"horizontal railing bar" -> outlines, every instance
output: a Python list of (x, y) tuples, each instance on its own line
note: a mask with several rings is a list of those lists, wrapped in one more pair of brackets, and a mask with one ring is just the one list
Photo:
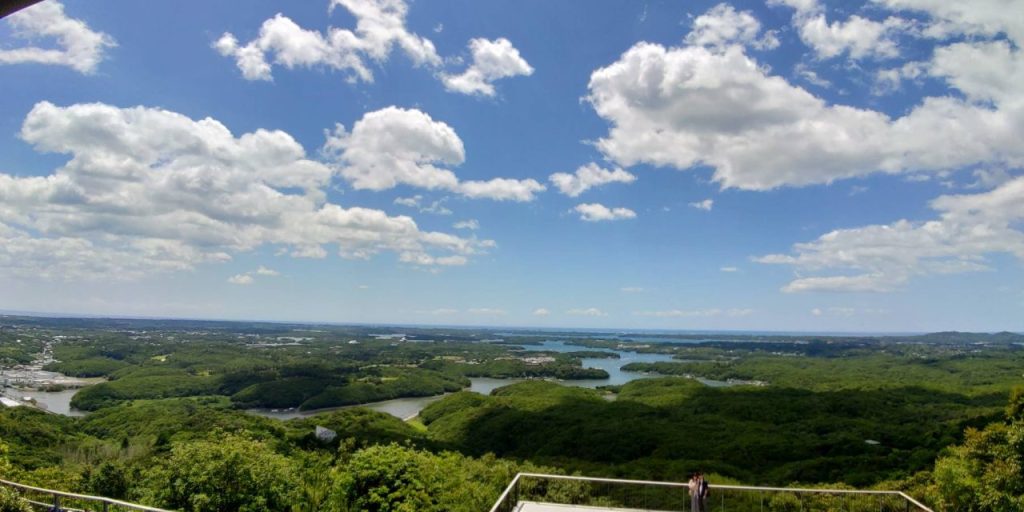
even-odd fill
[(27, 485), (0, 479), (0, 485), (4, 485), (27, 491), (46, 494), (63, 498), (74, 499), (97, 502), (147, 512), (172, 512), (168, 510), (146, 506), (103, 497), (93, 496), (60, 491)]
[[(52, 510), (53, 506), (53, 502), (49, 503), (37, 501), (25, 498), (21, 498), (26, 502), (33, 506), (42, 507), (48, 510)], [(65, 511), (70, 512), (82, 512), (77, 509), (73, 509), (61, 507), (63, 512)]]
[[(906, 500), (924, 512), (933, 512), (932, 510), (908, 495), (900, 491), (884, 490), (839, 489), (817, 488), (767, 487), (719, 484), (708, 484), (709, 489), (761, 492), (787, 492), (798, 493), (896, 496)], [(533, 473), (518, 473), (491, 511), (495, 512), (497, 508), (521, 477), (542, 479), (592, 482), (616, 484), (641, 485), (682, 488), (688, 487), (687, 483), (680, 482), (652, 481), (564, 475), (557, 475)]]
[[(709, 488), (716, 489), (753, 491), (775, 491), (780, 492), (825, 493), (834, 494), (838, 493), (847, 494), (877, 494), (900, 495), (900, 491), (877, 490), (838, 489), (814, 488), (772, 487), (748, 486), (718, 484), (709, 484)], [(532, 473), (521, 473), (525, 477), (562, 480), (585, 481), (609, 483), (671, 487), (687, 487), (688, 483), (678, 482), (634, 480), (593, 477), (585, 477), (565, 475), (548, 475)]]

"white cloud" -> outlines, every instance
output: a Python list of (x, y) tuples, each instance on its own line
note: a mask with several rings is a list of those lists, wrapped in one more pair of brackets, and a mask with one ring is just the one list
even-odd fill
[(576, 206), (573, 210), (579, 213), (582, 220), (590, 222), (607, 221), (631, 219), (636, 217), (636, 213), (632, 210), (622, 207), (610, 208), (598, 203), (584, 203)]
[(850, 188), (848, 195), (852, 197), (866, 192), (870, 190), (869, 187), (860, 185), (855, 185)]
[(236, 137), (220, 122), (209, 118), (196, 121), (175, 112), (143, 107), (119, 108), (103, 104), (83, 104), (61, 107), (42, 101), (25, 117), (20, 136), (39, 151), (70, 155), (70, 160), (47, 176), (19, 177), (0, 173), (0, 270), (31, 276), (71, 279), (140, 278), (153, 272), (187, 270), (201, 263), (229, 260), (234, 254), (270, 244), (297, 257), (325, 257), (325, 245), (335, 246), (343, 258), (368, 258), (385, 250), (436, 264), (453, 264), (494, 244), (442, 233), (422, 231), (408, 216), (389, 216), (382, 211), (358, 207), (345, 208), (325, 201), (331, 168), (306, 158), (305, 151), (288, 133), (259, 129)]
[(930, 16), (929, 25), (923, 32), (927, 37), (945, 38), (957, 35), (985, 36), (990, 37), (1005, 33), (1014, 41), (1024, 41), (1024, 20), (1019, 16), (1007, 15), (1019, 11), (1020, 5), (1016, 2), (1004, 0), (974, 0), (968, 3), (962, 2), (950, 2), (942, 0), (872, 0), (878, 4), (893, 10), (905, 10), (925, 13)]
[(877, 70), (875, 76), (875, 83), (871, 93), (877, 95), (885, 95), (899, 90), (905, 81), (918, 81), (926, 75), (928, 70), (928, 63), (920, 62), (908, 62), (896, 67)]
[(846, 52), (852, 59), (860, 59), (868, 57), (891, 58), (899, 55), (899, 48), (896, 36), (908, 28), (908, 23), (902, 19), (890, 17), (880, 22), (854, 15), (844, 22), (836, 21), (829, 24), (823, 13), (802, 18), (798, 16), (796, 21), (801, 39), (814, 50), (818, 58), (827, 59), (839, 56)]
[(298, 67), (320, 67), (349, 72), (348, 81), (373, 81), (373, 73), (366, 64), (367, 57), (376, 62), (383, 62), (387, 60), (394, 46), (400, 47), (416, 66), (439, 66), (441, 61), (432, 42), (407, 30), (405, 23), (408, 6), (402, 0), (331, 0), (330, 9), (340, 6), (345, 7), (356, 18), (356, 28), (352, 30), (330, 27), (326, 33), (305, 29), (280, 13), (264, 22), (257, 37), (243, 46), (232, 33), (226, 33), (212, 45), (222, 55), (233, 58), (247, 80), (272, 80), (272, 63), (291, 69)]
[(720, 267), (720, 271), (729, 273), (738, 272), (739, 268), (732, 266), (722, 266), (724, 267)]
[(266, 267), (261, 265), (256, 269), (255, 274), (263, 276), (268, 276), (275, 277), (280, 275), (280, 272)]
[(819, 308), (815, 307), (810, 311), (813, 316), (851, 317), (859, 313), (868, 314), (875, 314), (884, 313), (884, 310), (874, 309), (868, 309), (858, 310), (857, 308), (847, 307), (837, 307)]
[[(977, 164), (1019, 167), (1024, 164), (1024, 149), (1016, 138), (1024, 124), (1020, 88), (1013, 88), (1020, 52), (998, 44), (962, 43), (946, 53), (938, 52), (936, 70), (950, 84), (964, 92), (971, 99), (958, 99), (952, 96), (928, 97), (902, 117), (893, 119), (881, 112), (841, 105), (832, 105), (766, 70), (736, 45), (717, 50), (694, 46), (671, 48), (642, 42), (626, 52), (617, 62), (592, 72), (588, 99), (599, 115), (611, 123), (609, 133), (595, 144), (607, 156), (622, 166), (644, 163), (686, 170), (702, 165), (713, 167), (713, 179), (725, 187), (758, 190), (823, 183), (879, 172), (943, 172)], [(1001, 54), (989, 60), (979, 59), (958, 72), (954, 66), (977, 52)], [(1008, 73), (978, 73), (972, 81), (970, 71), (978, 72), (991, 61), (1002, 63)], [(988, 97), (990, 102), (971, 101)]]
[(530, 76), (534, 70), (520, 55), (519, 51), (506, 38), (500, 38), (493, 41), (481, 38), (475, 38), (468, 43), (472, 56), (472, 62), (466, 70), (459, 74), (441, 74), (442, 82), (449, 91), (470, 95), (495, 96), (493, 81), (516, 76)]
[(723, 309), (714, 308), (710, 309), (686, 310), (675, 309), (650, 311), (636, 311), (633, 315), (663, 318), (712, 317), (724, 316), (733, 317), (739, 317), (748, 316), (753, 313), (753, 309), (744, 309), (736, 308), (723, 310)]
[(546, 316), (550, 315), (550, 311), (548, 309), (544, 308), (536, 308), (532, 313), (532, 315), (537, 316)]
[(853, 14), (845, 21), (830, 22), (826, 19), (824, 6), (820, 5), (817, 0), (801, 0), (797, 1), (773, 0), (769, 4), (786, 5), (794, 8), (793, 25), (796, 27), (802, 41), (814, 51), (819, 59), (828, 59), (847, 53), (851, 59), (860, 59), (868, 57), (883, 58), (891, 58), (899, 55), (897, 36), (912, 29), (912, 22), (891, 16), (882, 21), (876, 21)]
[(549, 180), (556, 186), (561, 193), (570, 197), (577, 197), (584, 192), (592, 188), (611, 183), (631, 183), (636, 180), (636, 176), (619, 168), (611, 170), (604, 169), (592, 162), (578, 168), (573, 174), (565, 173), (555, 173), (549, 176)]
[(237, 274), (227, 279), (228, 283), (238, 285), (249, 285), (253, 283), (254, 279), (251, 275), (247, 274)]
[(420, 211), (424, 213), (431, 213), (437, 215), (452, 215), (453, 211), (442, 204), (447, 200), (447, 197), (437, 200), (433, 201), (430, 205), (423, 207)]
[(332, 133), (328, 133), (324, 153), (336, 157), (339, 162), (339, 173), (357, 189), (384, 190), (403, 184), (428, 189), (457, 189), (459, 180), (452, 171), (439, 166), (454, 166), (464, 163), (465, 157), (463, 142), (451, 127), (441, 121), (435, 121), (427, 114), (415, 109), (402, 109), (393, 106), (365, 114), (355, 125), (350, 133), (339, 123)]
[(429, 213), (439, 215), (452, 215), (454, 212), (443, 205), (449, 199), (446, 197), (436, 200), (427, 205), (421, 203), (423, 197), (421, 194), (409, 197), (399, 197), (392, 202), (397, 205), (415, 208), (422, 213)]
[(626, 293), (640, 293), (644, 291), (644, 288), (640, 287), (632, 286), (627, 286), (629, 287), (624, 287), (620, 288), (620, 291)]
[(7, 64), (34, 63), (67, 66), (83, 74), (93, 74), (104, 57), (104, 53), (107, 48), (116, 46), (114, 39), (106, 33), (94, 31), (84, 22), (67, 16), (61, 3), (55, 0), (51, 0), (33, 5), (11, 15), (7, 19), (14, 36), (23, 39), (50, 38), (55, 39), (57, 48), (45, 48), (33, 46), (9, 49), (0, 49), (0, 65)]
[(799, 63), (794, 68), (794, 73), (800, 78), (810, 84), (823, 88), (829, 88), (833, 85), (828, 79), (823, 78), (810, 68), (804, 63)]
[[(941, 196), (931, 202), (931, 207), (940, 213), (937, 219), (924, 222), (901, 220), (885, 225), (876, 225), (832, 231), (813, 241), (794, 245), (792, 255), (773, 254), (755, 258), (761, 263), (790, 265), (802, 273), (782, 289), (787, 292), (831, 291), (886, 292), (900, 288), (913, 277), (990, 270), (987, 255), (998, 253), (1008, 253), (1024, 261), (1024, 234), (1018, 228), (1024, 216), (1024, 177), (1018, 177), (984, 193)], [(804, 276), (803, 272), (827, 272), (831, 275)]]
[(501, 201), (527, 202), (535, 200), (535, 194), (545, 191), (546, 187), (533, 179), (525, 179), (494, 178), (484, 181), (465, 181), (459, 184), (455, 191), (469, 198), (483, 198)]
[[(532, 201), (535, 193), (545, 190), (544, 186), (531, 179), (520, 180), (497, 177), (487, 181), (460, 181), (454, 172), (447, 168), (462, 164), (465, 160), (465, 150), (462, 141), (451, 127), (443, 122), (433, 120), (427, 113), (414, 109), (403, 109), (392, 106), (376, 111), (367, 113), (348, 131), (339, 123), (327, 137), (322, 153), (336, 162), (338, 172), (357, 189), (384, 190), (400, 185), (407, 185), (431, 190), (438, 189), (448, 190), (472, 198), (486, 198), (495, 200)], [(418, 205), (420, 197), (413, 197), (398, 204)]]
[(972, 189), (990, 189), (1000, 185), (1012, 179), (1012, 175), (1004, 169), (1000, 168), (991, 168), (989, 169), (977, 169), (971, 172), (976, 180), (965, 187)]
[(713, 207), (714, 201), (710, 199), (705, 199), (701, 201), (695, 202), (690, 202), (689, 206), (693, 208), (705, 211), (711, 211)]
[(415, 208), (420, 208), (421, 204), (422, 196), (420, 195), (409, 197), (402, 197), (396, 198), (393, 202), (393, 204)]
[(608, 314), (597, 308), (592, 307), (590, 308), (576, 308), (570, 309), (565, 313), (573, 316), (577, 316), (600, 317), (606, 316)]
[(769, 32), (759, 39), (761, 24), (750, 11), (737, 11), (730, 5), (723, 3), (714, 7), (694, 20), (691, 31), (684, 40), (687, 44), (703, 46), (720, 47), (733, 44), (742, 44), (761, 49), (772, 49), (778, 46), (779, 42), (774, 32)]
[(427, 312), (432, 315), (441, 316), (452, 315), (458, 313), (458, 309), (448, 308), (439, 308)]
[(467, 312), (474, 315), (487, 316), (503, 316), (507, 314), (505, 310), (494, 308), (471, 308), (467, 310)]
[(480, 227), (479, 221), (475, 219), (470, 219), (466, 220), (460, 221), (454, 223), (453, 226), (454, 229), (459, 229), (472, 230), (474, 231), (479, 229)]

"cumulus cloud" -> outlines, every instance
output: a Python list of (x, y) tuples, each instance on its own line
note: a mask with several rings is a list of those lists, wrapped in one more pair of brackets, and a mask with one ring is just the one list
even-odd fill
[(268, 276), (275, 277), (280, 275), (280, 272), (266, 267), (261, 265), (256, 269), (255, 274), (263, 276)]
[(636, 213), (632, 210), (622, 207), (610, 208), (598, 203), (584, 203), (576, 206), (573, 210), (580, 214), (580, 218), (585, 221), (592, 222), (620, 220), (627, 219), (631, 219), (636, 217)]
[(597, 308), (591, 307), (589, 308), (577, 308), (569, 309), (565, 314), (577, 316), (600, 317), (607, 316), (607, 313)]
[(714, 203), (713, 199), (709, 199), (711, 198), (695, 202), (690, 202), (689, 206), (696, 209), (706, 211), (711, 211)]
[(719, 47), (734, 44), (748, 45), (760, 49), (772, 49), (778, 46), (779, 42), (774, 32), (767, 32), (762, 36), (760, 23), (750, 11), (737, 11), (730, 5), (722, 3), (694, 19), (691, 31), (685, 38), (686, 43), (692, 45)]
[(441, 80), (447, 90), (469, 95), (494, 96), (495, 92), (493, 82), (499, 79), (520, 76), (530, 76), (534, 70), (520, 54), (510, 41), (504, 38), (493, 40), (475, 38), (468, 43), (472, 56), (472, 61), (468, 68), (459, 74), (441, 74)]
[(644, 291), (644, 288), (640, 287), (632, 286), (626, 286), (628, 287), (623, 287), (619, 290), (625, 293), (640, 293)]
[(721, 272), (724, 272), (731, 273), (736, 272), (740, 269), (734, 266), (723, 266), (719, 268)]
[(943, 38), (961, 35), (992, 37), (1004, 33), (1014, 41), (1024, 41), (1024, 20), (1019, 16), (1007, 15), (1011, 12), (1017, 12), (1019, 6), (1005, 0), (975, 0), (969, 3), (951, 2), (940, 0), (873, 0), (875, 4), (894, 10), (915, 11), (929, 16), (927, 27), (923, 30), (923, 34), (928, 37)]
[(344, 258), (368, 258), (383, 251), (398, 253), (401, 259), (426, 265), (456, 264), (494, 244), (444, 233), (422, 231), (409, 216), (390, 216), (379, 210), (342, 206), (324, 201), (332, 169), (307, 158), (304, 149), (288, 133), (260, 129), (237, 137), (215, 119), (194, 120), (175, 112), (145, 107), (121, 108), (103, 104), (79, 104), (63, 107), (41, 101), (26, 116), (19, 136), (39, 151), (71, 155), (69, 160), (49, 175), (22, 177), (0, 173), (0, 265), (5, 271), (34, 276), (72, 279), (141, 278), (153, 272), (187, 270), (203, 263), (229, 260), (235, 254), (269, 244), (296, 257), (324, 257), (330, 245)]
[[(937, 53), (933, 72), (968, 97), (961, 99), (954, 96), (928, 97), (902, 117), (892, 118), (882, 112), (842, 105), (832, 105), (767, 70), (735, 45), (719, 49), (693, 46), (671, 48), (649, 43), (639, 43), (610, 65), (592, 72), (588, 98), (598, 114), (611, 124), (609, 133), (595, 143), (606, 156), (623, 166), (645, 163), (685, 170), (704, 165), (713, 168), (713, 179), (725, 187), (758, 190), (823, 183), (879, 172), (944, 172), (979, 163), (1015, 168), (1024, 164), (1024, 149), (1015, 138), (1024, 126), (1024, 114), (1019, 87), (1013, 88), (1020, 52), (999, 43), (960, 43)], [(972, 75), (994, 60), (1004, 65), (1008, 72)], [(979, 54), (1000, 54), (990, 59), (979, 59), (958, 70), (955, 65)]]
[(107, 34), (92, 30), (84, 21), (67, 17), (62, 3), (52, 0), (33, 5), (11, 15), (7, 19), (15, 37), (22, 39), (53, 39), (57, 48), (46, 48), (31, 46), (8, 49), (0, 49), (0, 65), (5, 64), (34, 63), (66, 66), (84, 74), (93, 74), (104, 57), (105, 49), (116, 46), (114, 39)]
[[(760, 263), (789, 265), (799, 272), (798, 277), (782, 289), (787, 292), (834, 291), (865, 292), (886, 292), (898, 289), (917, 276), (983, 271), (991, 269), (987, 256), (999, 253), (1011, 254), (1024, 262), (1024, 234), (1019, 228), (1024, 215), (1024, 177), (1018, 177), (984, 193), (941, 196), (931, 202), (931, 207), (939, 213), (938, 218), (924, 222), (901, 220), (888, 224), (837, 230), (828, 233), (813, 241), (794, 245), (792, 254), (770, 254), (755, 259)], [(824, 273), (828, 275), (805, 275)]]
[(536, 308), (532, 313), (532, 315), (537, 316), (546, 316), (550, 315), (550, 311), (548, 309), (544, 308)]
[(584, 192), (592, 188), (612, 183), (631, 183), (636, 180), (636, 176), (620, 168), (609, 170), (603, 168), (592, 162), (578, 168), (573, 174), (565, 173), (555, 173), (549, 176), (549, 179), (561, 193), (570, 197), (577, 197)]
[(386, 61), (396, 45), (417, 66), (440, 66), (441, 60), (431, 40), (410, 32), (404, 25), (408, 7), (403, 0), (331, 0), (330, 9), (340, 6), (348, 10), (357, 21), (354, 30), (331, 27), (325, 33), (302, 28), (291, 19), (279, 13), (263, 23), (256, 38), (244, 45), (231, 33), (224, 34), (212, 45), (222, 56), (234, 58), (244, 77), (249, 80), (272, 80), (272, 65), (284, 66), (289, 69), (300, 67), (311, 68), (327, 68), (349, 73), (347, 80), (373, 82), (373, 74), (366, 62), (367, 58), (378, 63)]
[[(328, 134), (322, 153), (334, 161), (338, 171), (355, 189), (382, 190), (404, 185), (432, 190), (439, 189), (451, 191), (471, 198), (483, 198), (524, 202), (533, 200), (536, 193), (543, 191), (545, 187), (533, 179), (520, 180), (505, 178), (495, 178), (485, 181), (461, 181), (449, 167), (457, 166), (465, 162), (465, 151), (462, 140), (450, 126), (443, 122), (434, 120), (427, 114), (416, 109), (404, 109), (393, 106), (367, 113), (353, 125), (350, 133), (340, 123)], [(413, 198), (407, 204), (418, 204), (419, 199)]]
[(461, 165), (465, 159), (465, 150), (462, 141), (451, 127), (442, 122), (433, 120), (427, 113), (414, 109), (402, 109), (393, 106), (367, 113), (355, 123), (350, 133), (340, 123), (327, 136), (324, 152), (338, 161), (340, 174), (356, 189), (385, 190), (401, 184), (428, 189), (457, 189), (459, 182), (455, 173), (443, 167)]
[(771, 0), (770, 4), (787, 5), (795, 9), (793, 24), (796, 28), (802, 41), (813, 50), (819, 59), (828, 59), (846, 54), (853, 59), (862, 59), (867, 57), (882, 58), (890, 58), (899, 56), (898, 37), (912, 29), (914, 23), (895, 16), (890, 16), (880, 22), (857, 15), (850, 16), (847, 20), (829, 22), (826, 17), (825, 8), (816, 0)]

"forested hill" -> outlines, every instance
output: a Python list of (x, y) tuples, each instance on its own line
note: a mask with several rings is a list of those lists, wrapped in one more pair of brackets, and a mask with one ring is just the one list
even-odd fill
[(908, 341), (928, 343), (974, 343), (1003, 344), (1024, 343), (1024, 334), (1015, 333), (1006, 331), (991, 333), (982, 333), (951, 331), (943, 331), (914, 336), (904, 337)]

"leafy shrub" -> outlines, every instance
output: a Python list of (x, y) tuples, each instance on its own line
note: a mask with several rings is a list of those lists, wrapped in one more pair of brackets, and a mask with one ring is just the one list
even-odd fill
[(22, 500), (19, 494), (14, 490), (4, 487), (0, 487), (0, 512), (31, 512), (31, 508), (26, 502)]

